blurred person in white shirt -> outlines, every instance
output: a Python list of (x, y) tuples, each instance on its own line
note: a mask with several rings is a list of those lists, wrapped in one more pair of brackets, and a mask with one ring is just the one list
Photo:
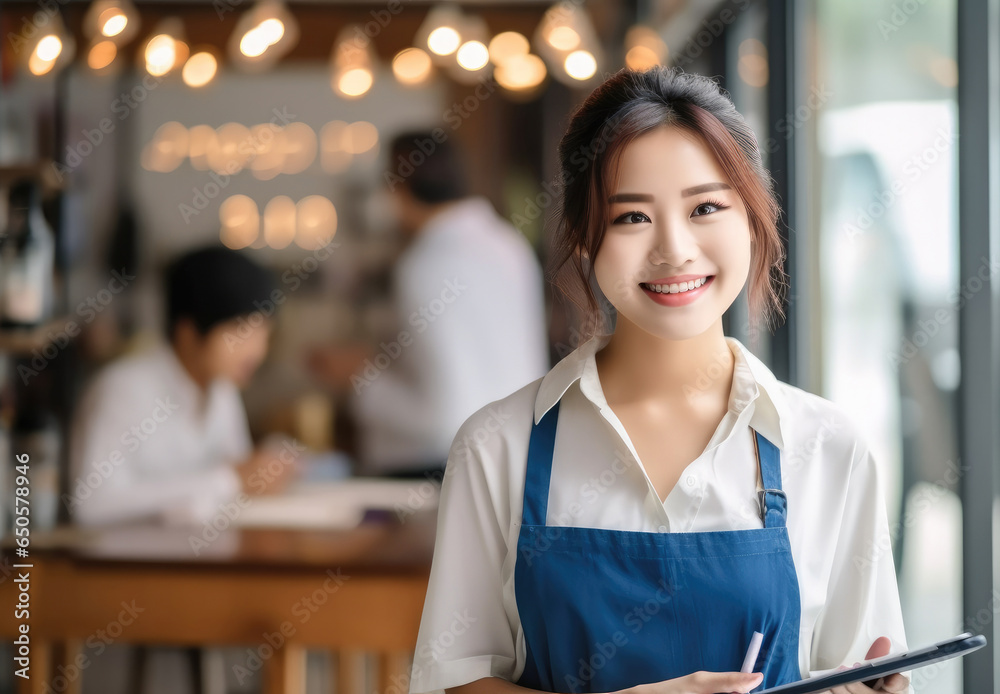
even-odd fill
[(442, 130), (401, 133), (391, 142), (389, 166), (384, 176), (407, 246), (393, 272), (394, 331), (376, 345), (329, 347), (312, 353), (312, 367), (327, 384), (350, 392), (350, 409), (357, 428), (361, 474), (407, 477), (440, 477), (453, 437), (463, 421), (481, 406), (545, 374), (548, 366), (543, 274), (529, 240), (496, 212), (487, 198), (469, 193), (467, 171), (458, 148)]
[(212, 246), (187, 253), (171, 264), (165, 275), (166, 341), (142, 353), (126, 356), (103, 368), (88, 386), (76, 409), (71, 434), (71, 473), (68, 493), (63, 499), (76, 523), (90, 525), (144, 521), (204, 522), (242, 493), (253, 495), (281, 489), (294, 473), (294, 452), (254, 449), (240, 393), (266, 356), (273, 317), (274, 282), (269, 272), (237, 251)]

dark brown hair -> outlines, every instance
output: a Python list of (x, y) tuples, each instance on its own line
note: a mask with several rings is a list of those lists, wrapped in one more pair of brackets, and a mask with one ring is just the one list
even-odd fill
[(644, 71), (622, 68), (594, 90), (572, 117), (559, 146), (562, 197), (557, 229), (553, 239), (550, 272), (555, 284), (584, 311), (590, 325), (599, 308), (590, 269), (579, 251), (595, 259), (610, 220), (607, 199), (615, 182), (610, 180), (625, 147), (638, 136), (664, 125), (676, 126), (698, 137), (710, 149), (747, 209), (752, 243), (748, 298), (752, 324), (762, 318), (770, 327), (775, 319), (783, 317), (782, 295), (787, 283), (783, 269), (784, 251), (778, 229), (780, 209), (769, 173), (765, 170), (754, 133), (716, 82), (707, 77), (661, 66)]

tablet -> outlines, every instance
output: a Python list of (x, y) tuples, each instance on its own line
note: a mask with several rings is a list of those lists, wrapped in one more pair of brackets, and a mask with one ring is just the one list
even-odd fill
[(986, 638), (981, 635), (963, 634), (919, 650), (881, 657), (866, 661), (856, 667), (758, 691), (753, 694), (816, 694), (837, 686), (841, 686), (864, 680), (868, 686), (873, 686), (879, 678), (898, 672), (904, 672), (937, 662), (968, 654), (986, 645)]

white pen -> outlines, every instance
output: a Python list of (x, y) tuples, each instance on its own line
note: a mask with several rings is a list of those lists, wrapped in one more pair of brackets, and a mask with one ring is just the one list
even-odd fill
[(755, 631), (753, 635), (740, 672), (743, 673), (752, 673), (754, 665), (757, 659), (762, 642), (763, 634)]

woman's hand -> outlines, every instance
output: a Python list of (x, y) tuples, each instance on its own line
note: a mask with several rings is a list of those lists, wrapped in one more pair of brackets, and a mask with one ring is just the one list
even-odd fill
[(717, 694), (721, 692), (730, 692), (745, 694), (761, 684), (763, 677), (763, 673), (716, 672), (698, 671), (683, 677), (633, 687), (615, 694)]
[[(829, 694), (870, 694), (880, 692), (888, 692), (894, 694), (902, 694), (908, 691), (909, 679), (899, 672), (877, 680), (875, 688), (868, 687), (862, 681), (828, 690)], [(881, 657), (889, 654), (891, 643), (887, 637), (879, 637), (870, 647), (866, 656), (866, 660)], [(839, 666), (838, 671), (849, 669), (845, 666)], [(861, 664), (855, 662), (855, 667)]]

